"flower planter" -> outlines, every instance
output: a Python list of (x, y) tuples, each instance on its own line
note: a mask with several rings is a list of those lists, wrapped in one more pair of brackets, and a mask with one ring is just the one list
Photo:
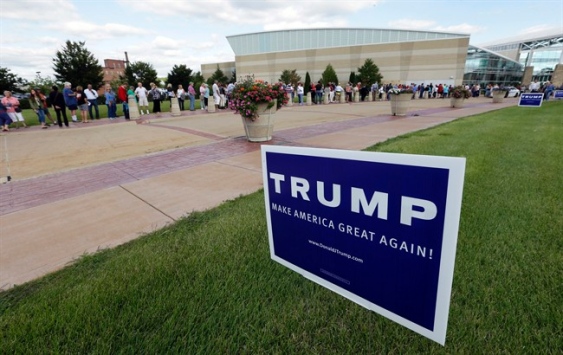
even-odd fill
[(277, 108), (275, 100), (272, 108), (268, 108), (268, 103), (262, 103), (258, 104), (258, 117), (254, 120), (241, 116), (247, 138), (251, 142), (262, 142), (271, 140), (272, 138), (275, 119), (275, 115)]
[(391, 113), (395, 116), (406, 116), (410, 104), (412, 93), (403, 93), (401, 94), (391, 94), (390, 97)]
[(465, 103), (465, 98), (451, 98), (451, 107), (454, 108), (463, 108)]
[(503, 103), (506, 93), (506, 91), (493, 91), (493, 103)]

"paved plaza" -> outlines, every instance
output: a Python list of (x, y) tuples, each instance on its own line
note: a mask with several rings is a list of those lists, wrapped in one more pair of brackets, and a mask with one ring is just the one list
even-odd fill
[[(0, 289), (7, 289), (54, 271), (70, 263), (81, 255), (121, 244), (162, 227), (192, 212), (211, 208), (227, 200), (259, 190), (262, 186), (260, 144), (246, 142), (240, 117), (227, 110), (209, 113), (198, 110), (194, 112), (184, 111), (178, 118), (165, 113), (158, 117), (150, 115), (150, 124), (138, 124), (120, 119), (113, 121), (105, 119), (88, 124), (72, 123), (70, 128), (51, 127), (45, 130), (35, 127), (4, 132), (0, 135), (1, 177), (11, 176), (12, 181), (0, 185)], [(463, 117), (516, 105), (518, 99), (507, 99), (503, 104), (494, 104), (488, 98), (470, 98), (463, 109), (450, 109), (449, 99), (413, 100), (407, 117), (391, 117), (389, 102), (371, 102), (287, 107), (277, 112), (274, 139), (264, 144), (359, 150), (402, 134), (423, 129)]]

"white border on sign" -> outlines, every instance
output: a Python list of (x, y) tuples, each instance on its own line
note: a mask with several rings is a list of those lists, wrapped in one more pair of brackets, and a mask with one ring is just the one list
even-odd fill
[[(541, 107), (544, 98), (543, 93), (537, 92), (539, 93), (525, 93), (521, 94), (519, 99), (518, 106), (521, 107), (535, 107), (533, 108)], [(537, 105), (521, 105), (521, 101), (523, 96), (529, 95), (532, 94), (540, 94), (542, 95), (540, 100), (540, 104), (536, 106)]]
[[(327, 288), (356, 303), (404, 326), (442, 345), (445, 343), (454, 271), (456, 250), (462, 199), (466, 158), (402, 154), (312, 148), (263, 145), (261, 151), (266, 213), (271, 257), (272, 259), (322, 286)], [(448, 186), (444, 219), (444, 227), (439, 274), (434, 327), (431, 331), (348, 291), (289, 262), (276, 256), (274, 248), (269, 195), (268, 172), (266, 152), (285, 154), (342, 159), (423, 167), (440, 168), (449, 170)]]

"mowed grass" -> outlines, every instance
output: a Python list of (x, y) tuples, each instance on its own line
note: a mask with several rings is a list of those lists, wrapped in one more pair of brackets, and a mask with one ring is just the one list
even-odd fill
[(239, 198), (205, 212), (195, 213), (173, 225), (116, 248), (85, 257), (63, 270), (0, 294), (0, 353), (89, 353), (281, 354), (560, 354), (563, 347), (563, 138), (562, 103), (545, 103), (541, 109), (510, 108), (463, 119), (376, 145), (368, 150), (467, 157), (467, 168), (446, 348), (437, 344), (307, 280), (270, 259), (262, 192)]

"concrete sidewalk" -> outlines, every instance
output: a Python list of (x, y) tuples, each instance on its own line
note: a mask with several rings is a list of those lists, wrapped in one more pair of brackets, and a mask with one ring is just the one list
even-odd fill
[[(0, 135), (2, 163), (0, 174), (10, 171), (13, 181), (0, 186), (0, 289), (7, 289), (59, 269), (83, 254), (118, 245), (160, 228), (194, 211), (201, 211), (218, 205), (226, 200), (256, 191), (262, 187), (260, 144), (246, 142), (240, 118), (228, 110), (210, 114), (198, 112), (185, 112), (179, 118), (164, 114), (159, 118), (151, 117), (151, 123), (140, 125), (130, 122), (103, 121), (88, 125), (75, 124), (72, 129), (21, 130)], [(277, 144), (358, 150), (399, 135), (426, 128), (463, 117), (516, 105), (517, 99), (507, 100), (502, 104), (492, 104), (489, 98), (471, 98), (463, 109), (451, 109), (447, 99), (413, 100), (407, 117), (390, 117), (389, 102), (374, 102), (287, 107), (277, 112), (274, 139), (266, 144)]]

